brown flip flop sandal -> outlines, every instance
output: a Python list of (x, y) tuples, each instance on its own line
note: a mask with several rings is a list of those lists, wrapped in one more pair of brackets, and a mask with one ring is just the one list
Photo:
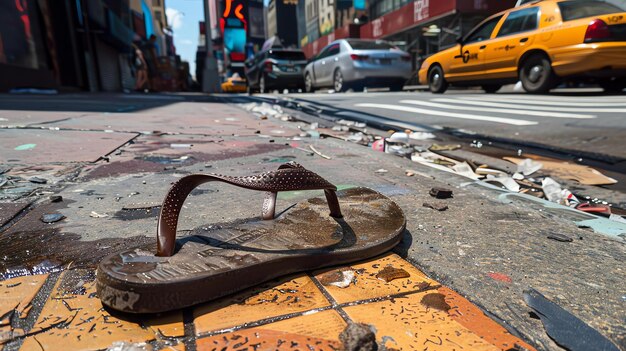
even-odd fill
[[(279, 170), (248, 177), (234, 177), (212, 174), (193, 174), (179, 179), (168, 192), (163, 203), (158, 222), (156, 255), (144, 249), (135, 249), (108, 256), (101, 261), (97, 273), (97, 292), (103, 304), (117, 310), (136, 313), (155, 313), (182, 308), (221, 297), (287, 274), (366, 259), (384, 253), (398, 244), (405, 228), (405, 216), (399, 206), (386, 196), (367, 188), (354, 188), (337, 192), (336, 187), (314, 173), (293, 162), (279, 166)], [(248, 189), (266, 191), (261, 220), (255, 219), (235, 222), (176, 240), (176, 231), (179, 213), (188, 194), (199, 185), (210, 181), (220, 181)], [(324, 189), (326, 199), (312, 198), (294, 205), (274, 219), (277, 191)]]

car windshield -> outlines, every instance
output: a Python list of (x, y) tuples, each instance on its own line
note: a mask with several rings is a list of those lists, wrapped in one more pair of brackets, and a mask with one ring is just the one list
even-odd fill
[(303, 52), (301, 51), (271, 51), (270, 54), (270, 58), (282, 60), (290, 60), (294, 61), (301, 60), (306, 60), (306, 58)]
[(378, 40), (377, 41), (355, 40), (347, 40), (348, 44), (355, 50), (391, 50), (396, 48), (387, 42)]
[(563, 21), (569, 21), (589, 17), (613, 13), (622, 12), (623, 10), (611, 4), (599, 1), (567, 1), (558, 3), (562, 15)]

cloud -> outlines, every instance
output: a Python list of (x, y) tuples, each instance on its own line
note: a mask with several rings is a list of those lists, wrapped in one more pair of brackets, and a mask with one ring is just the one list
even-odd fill
[(188, 39), (182, 39), (181, 41), (180, 39), (180, 44), (185, 45), (192, 45), (195, 43), (192, 40)]
[(182, 12), (176, 9), (172, 8), (166, 8), (166, 13), (168, 24), (173, 30), (178, 29), (182, 27), (185, 14)]

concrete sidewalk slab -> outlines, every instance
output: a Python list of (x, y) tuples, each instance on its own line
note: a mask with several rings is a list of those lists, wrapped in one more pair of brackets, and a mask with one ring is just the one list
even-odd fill
[(0, 128), (8, 127), (12, 128), (21, 127), (26, 127), (32, 125), (44, 126), (49, 123), (61, 121), (70, 118), (76, 118), (88, 114), (88, 112), (80, 112), (60, 111), (56, 113), (51, 113), (50, 111), (12, 110), (0, 110)]
[(76, 118), (71, 118), (54, 123), (38, 124), (32, 125), (43, 127), (56, 127), (64, 129), (85, 130), (112, 130), (126, 132), (148, 133), (152, 132), (186, 134), (197, 134), (217, 136), (238, 135), (248, 136), (258, 134), (289, 137), (300, 134), (297, 129), (288, 128), (269, 120), (261, 120), (248, 114), (244, 114), (241, 110), (235, 107), (223, 104), (205, 104), (181, 102), (154, 110), (145, 110), (138, 113), (110, 113), (84, 114)]
[(0, 162), (6, 164), (41, 164), (57, 162), (73, 163), (78, 162), (95, 162), (101, 157), (106, 155), (134, 138), (137, 134), (116, 132), (107, 133), (82, 131), (41, 130), (30, 129), (0, 129)]

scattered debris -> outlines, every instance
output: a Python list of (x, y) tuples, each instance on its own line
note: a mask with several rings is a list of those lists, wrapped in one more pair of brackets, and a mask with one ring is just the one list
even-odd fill
[(153, 350), (152, 346), (144, 342), (139, 343), (135, 343), (122, 341), (117, 341), (112, 343), (110, 347), (105, 350), (108, 351), (149, 351)]
[(461, 148), (461, 145), (459, 144), (447, 144), (441, 145), (434, 143), (436, 144), (432, 144), (429, 148), (429, 150), (434, 151), (451, 151), (456, 150)]
[(600, 215), (609, 216), (611, 215), (611, 207), (607, 205), (599, 204), (593, 204), (586, 202), (588, 203), (582, 203), (578, 204), (575, 208), (578, 210), (589, 213), (592, 213)]
[(309, 145), (309, 148), (316, 154), (323, 158), (331, 160), (330, 159), (332, 158), (328, 156), (323, 154), (316, 149), (315, 148), (313, 145)]
[(620, 223), (626, 224), (626, 219), (619, 215), (613, 214), (612, 213), (609, 217), (609, 219), (618, 222), (622, 222)]
[(434, 187), (430, 190), (429, 194), (433, 197), (440, 199), (444, 199), (451, 198), (453, 195), (453, 191), (449, 189), (436, 187)]
[(561, 242), (572, 242), (573, 240), (573, 239), (563, 234), (557, 233), (552, 233), (547, 236), (548, 240), (549, 239), (555, 240)]
[(376, 336), (370, 325), (358, 323), (351, 323), (346, 326), (346, 328), (340, 333), (339, 338), (343, 345), (342, 351), (369, 351), (378, 349), (376, 342)]
[[(598, 171), (590, 167), (566, 162), (554, 161), (541, 159), (541, 163), (543, 164), (543, 169), (551, 175), (556, 177), (578, 181), (580, 183), (586, 185), (608, 185), (618, 183), (615, 179), (605, 176)], [(524, 161), (523, 159), (511, 157), (504, 157), (504, 159), (518, 165)]]
[(475, 140), (473, 140), (471, 144), (470, 142), (470, 147), (475, 148), (482, 148), (483, 145), (482, 142)]
[(448, 209), (448, 205), (442, 202), (424, 202), (423, 205), (423, 207), (425, 207), (437, 210), (438, 211), (444, 211)]
[(486, 181), (489, 182), (496, 182), (501, 184), (508, 190), (515, 192), (519, 192), (520, 190), (520, 186), (512, 177), (506, 176), (501, 176), (495, 177), (491, 175), (488, 175)]
[(30, 150), (35, 148), (37, 144), (23, 144), (14, 148), (14, 150), (19, 151), (23, 151)]
[(371, 146), (373, 150), (383, 152), (385, 151), (385, 139), (379, 139), (375, 141), (374, 141)]
[(409, 134), (409, 138), (413, 140), (425, 140), (432, 139), (436, 138), (436, 135), (432, 134), (434, 133), (426, 132), (412, 132)]
[(100, 214), (94, 211), (91, 211), (90, 216), (90, 217), (95, 218), (105, 218), (109, 216), (106, 214)]
[(461, 162), (463, 163), (458, 163), (452, 166), (451, 169), (455, 171), (456, 173), (471, 179), (475, 179), (476, 180), (481, 178), (475, 173), (467, 162)]
[(507, 283), (511, 283), (512, 281), (512, 279), (507, 275), (502, 273), (496, 272), (488, 272), (487, 275), (493, 279), (499, 281)]
[(388, 173), (388, 170), (384, 169), (379, 169), (373, 172), (376, 173), (381, 174)]
[(522, 174), (518, 173), (514, 173), (512, 176), (513, 179), (518, 180), (523, 180), (524, 178), (524, 176)]
[(387, 266), (381, 270), (376, 274), (376, 278), (382, 280), (386, 282), (390, 282), (397, 279), (408, 278), (410, 277), (410, 274), (402, 268), (396, 268), (392, 266)]
[(355, 271), (350, 268), (343, 268), (328, 272), (323, 274), (318, 278), (321, 284), (325, 286), (336, 286), (340, 288), (346, 288), (355, 281)]
[(543, 164), (539, 162), (527, 158), (518, 163), (517, 164), (517, 172), (523, 174), (524, 176), (528, 176), (536, 172), (542, 168)]
[[(508, 173), (495, 169), (488, 168), (484, 165), (480, 165), (482, 166), (477, 167), (475, 171), (475, 173), (479, 175), (480, 176), (486, 176), (490, 175), (498, 177), (508, 177)], [(520, 179), (523, 179), (523, 175), (522, 178)]]
[(29, 177), (29, 182), (37, 184), (45, 184), (49, 181), (48, 180), (43, 178), (37, 177), (31, 177), (30, 179)]
[(185, 148), (187, 149), (192, 148), (193, 145), (191, 144), (185, 144), (173, 143), (169, 145), (171, 146), (169, 147), (174, 148)]
[(45, 223), (54, 223), (66, 218), (64, 215), (56, 213), (52, 214), (45, 214), (41, 217), (41, 221)]
[(617, 346), (597, 331), (589, 326), (572, 314), (548, 299), (536, 290), (531, 288), (531, 289), (524, 291), (523, 298), (527, 305), (534, 310), (541, 320), (548, 335), (559, 345), (566, 349), (574, 351), (593, 350), (614, 351), (618, 350)]
[(560, 203), (562, 200), (562, 190), (559, 184), (550, 177), (547, 177), (542, 180), (542, 188), (544, 193), (549, 201)]

